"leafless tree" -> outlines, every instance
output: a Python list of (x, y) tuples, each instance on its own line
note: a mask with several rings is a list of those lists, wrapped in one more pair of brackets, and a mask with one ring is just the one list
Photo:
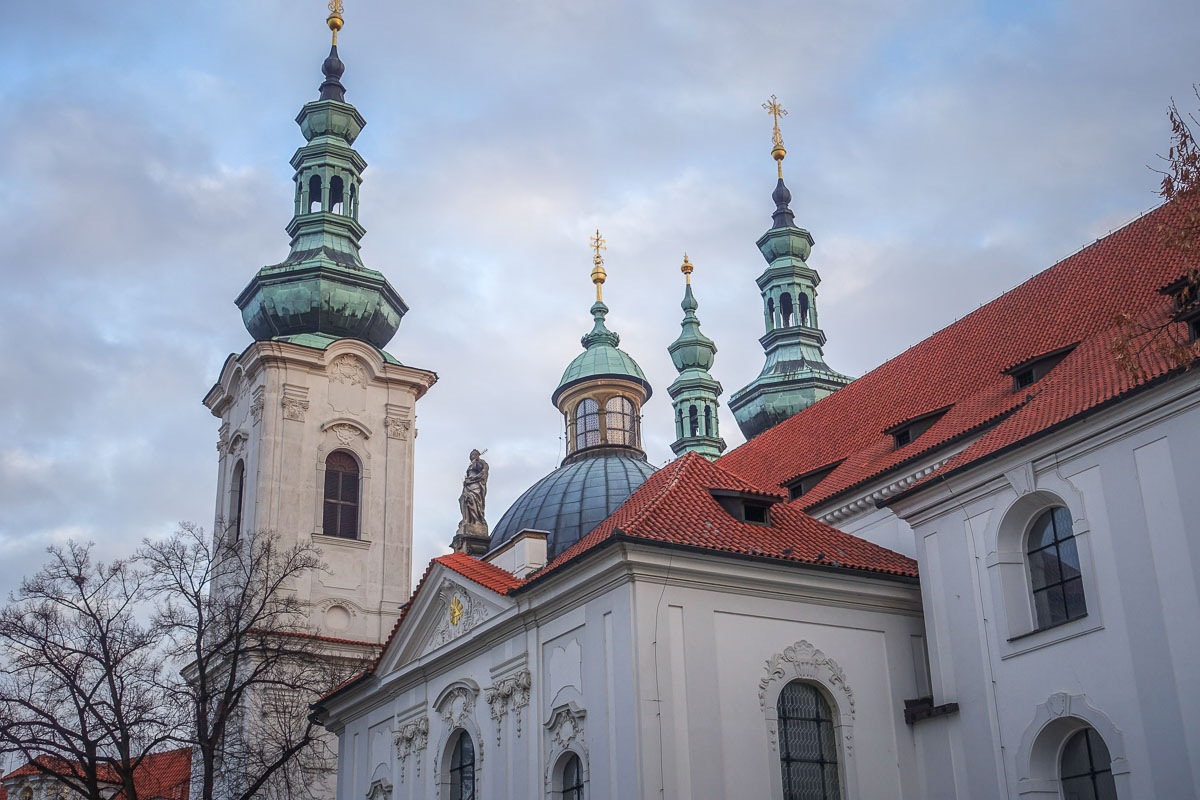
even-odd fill
[(164, 697), (159, 640), (151, 626), (138, 617), (139, 605), (145, 598), (146, 574), (132, 561), (118, 560), (105, 564), (93, 559), (92, 545), (73, 544), (49, 548), (50, 562), (34, 575), (26, 578), (0, 614), (0, 754), (18, 755), (47, 777), (53, 778), (88, 800), (103, 800), (115, 782), (127, 800), (138, 800), (134, 774), (144, 757), (171, 740), (178, 723)]
[(252, 797), (302, 798), (323, 782), (313, 778), (334, 768), (333, 753), (322, 730), (309, 719), (308, 705), (362, 666), (360, 662), (330, 658), (307, 624), (309, 610), (293, 590), (315, 571), (324, 570), (319, 549), (308, 542), (287, 546), (274, 533), (252, 532), (237, 536), (232, 529), (211, 537), (201, 528), (187, 523), (170, 539), (145, 542), (138, 556), (149, 572), (148, 588), (156, 601), (155, 623), (168, 639), (167, 653), (183, 669), (173, 694), (190, 717), (194, 775), (193, 800), (248, 800)]

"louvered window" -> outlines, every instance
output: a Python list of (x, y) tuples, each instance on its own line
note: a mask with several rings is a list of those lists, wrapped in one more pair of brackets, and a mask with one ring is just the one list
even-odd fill
[(841, 794), (837, 753), (838, 749), (830, 706), (817, 688), (810, 684), (797, 680), (785, 685), (777, 704), (780, 754), (784, 800), (840, 800)]
[(1087, 612), (1078, 551), (1073, 532), (1070, 512), (1063, 506), (1044, 511), (1036, 520), (1029, 534), (1027, 553), (1036, 619), (1038, 628), (1047, 628), (1085, 616)]
[(449, 775), (449, 794), (450, 800), (474, 800), (476, 796), (475, 785), (475, 754), (472, 740), (466, 731), (460, 731), (451, 756)]
[(595, 400), (588, 398), (581, 401), (576, 408), (575, 416), (576, 422), (575, 449), (581, 449), (587, 447), (600, 445), (599, 406)]
[(607, 443), (611, 444), (636, 446), (636, 439), (634, 425), (634, 413), (633, 404), (625, 397), (617, 396), (608, 400), (606, 404), (606, 417)]
[(358, 462), (349, 454), (343, 451), (335, 451), (326, 458), (324, 497), (323, 530), (324, 535), (355, 539), (359, 534), (359, 509), (360, 479)]

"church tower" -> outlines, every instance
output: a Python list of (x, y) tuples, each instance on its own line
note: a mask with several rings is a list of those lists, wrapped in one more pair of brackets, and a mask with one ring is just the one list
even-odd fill
[(437, 380), (433, 372), (406, 366), (384, 350), (409, 307), (381, 273), (364, 266), (358, 250), (365, 231), (359, 221), (362, 175), (367, 163), (352, 146), (366, 121), (346, 99), (336, 38), (343, 21), (338, 8), (328, 16), (334, 44), (323, 64), (319, 98), (304, 105), (296, 119), (306, 142), (292, 157), (295, 185), (294, 214), (287, 228), (291, 250), (281, 263), (261, 268), (235, 300), (254, 342), (239, 355), (231, 355), (203, 402), (219, 420), (216, 530), (235, 540), (251, 531), (274, 531), (287, 545), (308, 541), (319, 545), (330, 571), (309, 576), (295, 589), (310, 606), (310, 622), (322, 635), (367, 643), (384, 642), (410, 592), (415, 403)]
[(765, 364), (757, 379), (730, 396), (729, 405), (746, 439), (750, 439), (849, 383), (853, 379), (833, 370), (824, 362), (822, 347), (827, 339), (819, 326), (816, 298), (821, 276), (806, 263), (814, 241), (809, 231), (796, 226), (790, 203), (792, 197), (783, 180), (782, 161), (786, 155), (777, 119), (787, 113), (772, 96), (770, 103), (763, 106), (775, 117), (772, 157), (777, 161), (778, 182), (771, 196), (776, 207), (772, 217), (773, 225), (756, 243), (768, 265), (757, 281), (763, 301), (765, 335), (759, 340), (765, 352)]
[(700, 332), (700, 322), (695, 312), (699, 308), (692, 291), (691, 276), (694, 268), (685, 254), (681, 270), (685, 276), (685, 293), (681, 306), (684, 312), (681, 334), (667, 349), (679, 374), (668, 390), (674, 410), (677, 437), (671, 446), (677, 457), (693, 450), (711, 460), (720, 456), (726, 446), (719, 433), (718, 409), (722, 386), (709, 373), (717, 351), (715, 343)]

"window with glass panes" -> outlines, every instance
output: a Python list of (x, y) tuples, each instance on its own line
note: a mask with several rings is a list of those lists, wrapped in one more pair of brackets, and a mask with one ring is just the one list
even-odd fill
[(244, 470), (244, 461), (238, 460), (233, 473), (230, 497), (230, 526), (234, 540), (239, 540), (242, 532), (243, 502), (245, 477)]
[(1067, 742), (1062, 754), (1060, 765), (1060, 778), (1063, 797), (1067, 800), (1117, 800), (1116, 788), (1111, 769), (1111, 757), (1103, 740), (1094, 729), (1086, 728), (1073, 735)]
[(1035, 521), (1029, 535), (1027, 551), (1037, 628), (1046, 628), (1085, 616), (1087, 612), (1077, 544), (1072, 531), (1072, 522), (1069, 510), (1064, 507), (1057, 507), (1043, 512)]
[(565, 800), (584, 800), (582, 766), (577, 754), (569, 754), (563, 769), (562, 788), (561, 797)]
[(466, 731), (460, 731), (452, 752), (449, 771), (449, 800), (474, 800), (476, 796), (475, 787), (475, 754), (472, 740)]
[(576, 422), (575, 437), (575, 450), (600, 444), (599, 404), (591, 398), (586, 398), (577, 405), (575, 415)]
[(349, 454), (343, 451), (335, 451), (326, 458), (323, 518), (323, 531), (325, 535), (347, 538), (358, 538), (359, 528), (359, 499), (360, 483), (358, 462)]
[(634, 425), (634, 411), (633, 404), (627, 398), (618, 396), (608, 400), (606, 404), (606, 416), (607, 444), (636, 445)]
[(784, 687), (777, 704), (780, 756), (785, 800), (840, 800), (841, 796), (836, 740), (832, 713), (828, 703), (818, 689), (811, 684), (799, 680), (791, 682)]

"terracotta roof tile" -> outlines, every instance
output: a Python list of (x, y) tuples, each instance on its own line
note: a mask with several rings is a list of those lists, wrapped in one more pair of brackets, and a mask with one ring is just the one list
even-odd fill
[[(1119, 369), (1111, 349), (1120, 332), (1114, 327), (1119, 312), (1163, 320), (1171, 302), (1157, 291), (1198, 263), (1162, 245), (1159, 230), (1181, 210), (1166, 204), (1064, 260), (938, 332), (826, 398), (725, 455), (716, 463), (754, 484), (776, 488), (796, 476), (840, 460), (841, 464), (813, 489), (791, 504), (808, 510), (865, 483), (881, 477), (964, 436), (996, 426), (934, 475), (975, 462), (1003, 447), (1035, 435), (1164, 373), (1169, 367), (1151, 351), (1142, 354), (1145, 376), (1136, 380)], [(1044, 378), (1017, 392), (1005, 368), (1077, 343), (1077, 347)], [(892, 424), (951, 405), (943, 417), (910, 445), (897, 451), (885, 430)]]
[[(134, 779), (139, 798), (143, 800), (188, 800), (192, 752), (190, 747), (146, 755), (136, 769)], [(28, 763), (4, 776), (3, 780), (16, 777), (43, 774), (33, 763)], [(117, 773), (109, 767), (101, 769), (101, 779), (113, 783), (118, 781)], [(47, 764), (55, 763), (66, 764), (59, 759), (49, 756), (42, 756), (35, 760)], [(123, 795), (119, 793), (113, 797), (119, 798)]]

